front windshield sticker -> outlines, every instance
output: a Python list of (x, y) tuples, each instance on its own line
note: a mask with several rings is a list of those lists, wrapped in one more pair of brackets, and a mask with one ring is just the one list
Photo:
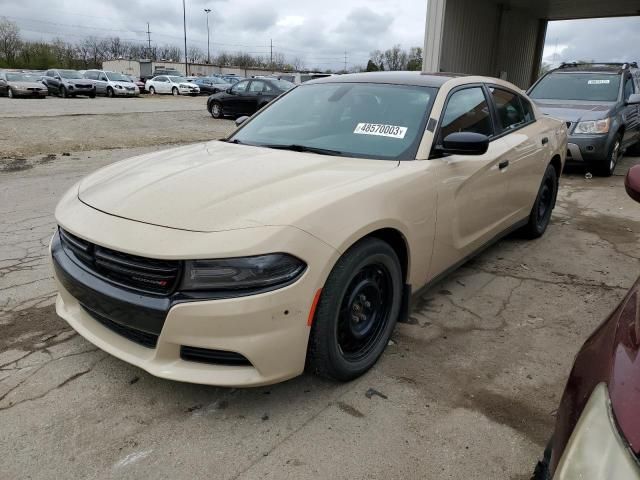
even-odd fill
[(401, 139), (405, 137), (407, 131), (407, 127), (380, 124), (364, 123), (358, 123), (353, 133), (356, 134), (380, 136)]
[(588, 84), (591, 85), (610, 84), (610, 80), (588, 80)]

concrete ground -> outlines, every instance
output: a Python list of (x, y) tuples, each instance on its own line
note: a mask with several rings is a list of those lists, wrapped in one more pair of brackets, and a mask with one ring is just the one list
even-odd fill
[[(530, 242), (510, 236), (471, 261), (422, 297), (408, 324), (399, 325), (384, 355), (372, 371), (350, 384), (337, 384), (306, 375), (276, 386), (248, 390), (222, 389), (160, 380), (102, 352), (77, 335), (53, 311), (54, 292), (46, 247), (55, 226), (52, 212), (60, 195), (81, 177), (103, 165), (156, 148), (158, 138), (177, 144), (186, 130), (210, 139), (230, 129), (232, 122), (212, 120), (204, 109), (189, 110), (198, 99), (160, 98), (154, 112), (140, 112), (137, 105), (149, 105), (146, 98), (124, 106), (125, 112), (80, 116), (84, 131), (95, 132), (102, 128), (123, 139), (124, 148), (104, 150), (108, 140), (72, 128), (62, 140), (46, 133), (73, 124), (76, 114), (55, 113), (27, 118), (12, 104), (18, 118), (6, 118), (5, 99), (0, 99), (0, 132), (13, 131), (0, 142), (0, 236), (0, 478), (63, 478), (364, 479), (528, 479), (553, 427), (554, 413), (574, 355), (589, 334), (617, 303), (639, 274), (640, 207), (625, 196), (621, 175), (638, 159), (627, 158), (615, 177), (585, 179), (583, 171), (565, 174), (551, 227), (543, 238)], [(149, 129), (134, 142), (130, 129), (143, 115), (148, 115)], [(29, 134), (27, 141), (8, 125), (18, 121), (24, 127), (43, 128), (42, 133)], [(25, 114), (34, 105), (73, 107), (57, 99), (25, 102)], [(109, 109), (129, 101), (100, 99), (90, 106)]]

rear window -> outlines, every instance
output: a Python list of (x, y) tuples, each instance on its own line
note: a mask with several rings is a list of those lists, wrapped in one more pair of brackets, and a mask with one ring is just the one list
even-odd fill
[(558, 73), (548, 75), (541, 80), (532, 90), (528, 95), (534, 99), (567, 100), (600, 101), (605, 101), (612, 102), (618, 99), (621, 75), (611, 74), (583, 73)]

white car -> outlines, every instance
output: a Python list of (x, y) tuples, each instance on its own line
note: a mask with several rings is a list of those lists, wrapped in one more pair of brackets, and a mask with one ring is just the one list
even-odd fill
[(200, 92), (200, 88), (195, 84), (190, 82), (183, 77), (179, 76), (160, 75), (148, 80), (145, 85), (145, 89), (151, 94), (173, 94), (174, 96), (181, 95), (198, 95)]

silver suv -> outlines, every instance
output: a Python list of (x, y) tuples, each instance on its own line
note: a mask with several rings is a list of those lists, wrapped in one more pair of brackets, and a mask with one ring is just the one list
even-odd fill
[(120, 73), (110, 71), (94, 70), (87, 70), (84, 74), (85, 78), (93, 81), (96, 86), (96, 93), (99, 95), (105, 95), (109, 97), (122, 96), (139, 96), (140, 92), (136, 84), (132, 82), (130, 78)]

